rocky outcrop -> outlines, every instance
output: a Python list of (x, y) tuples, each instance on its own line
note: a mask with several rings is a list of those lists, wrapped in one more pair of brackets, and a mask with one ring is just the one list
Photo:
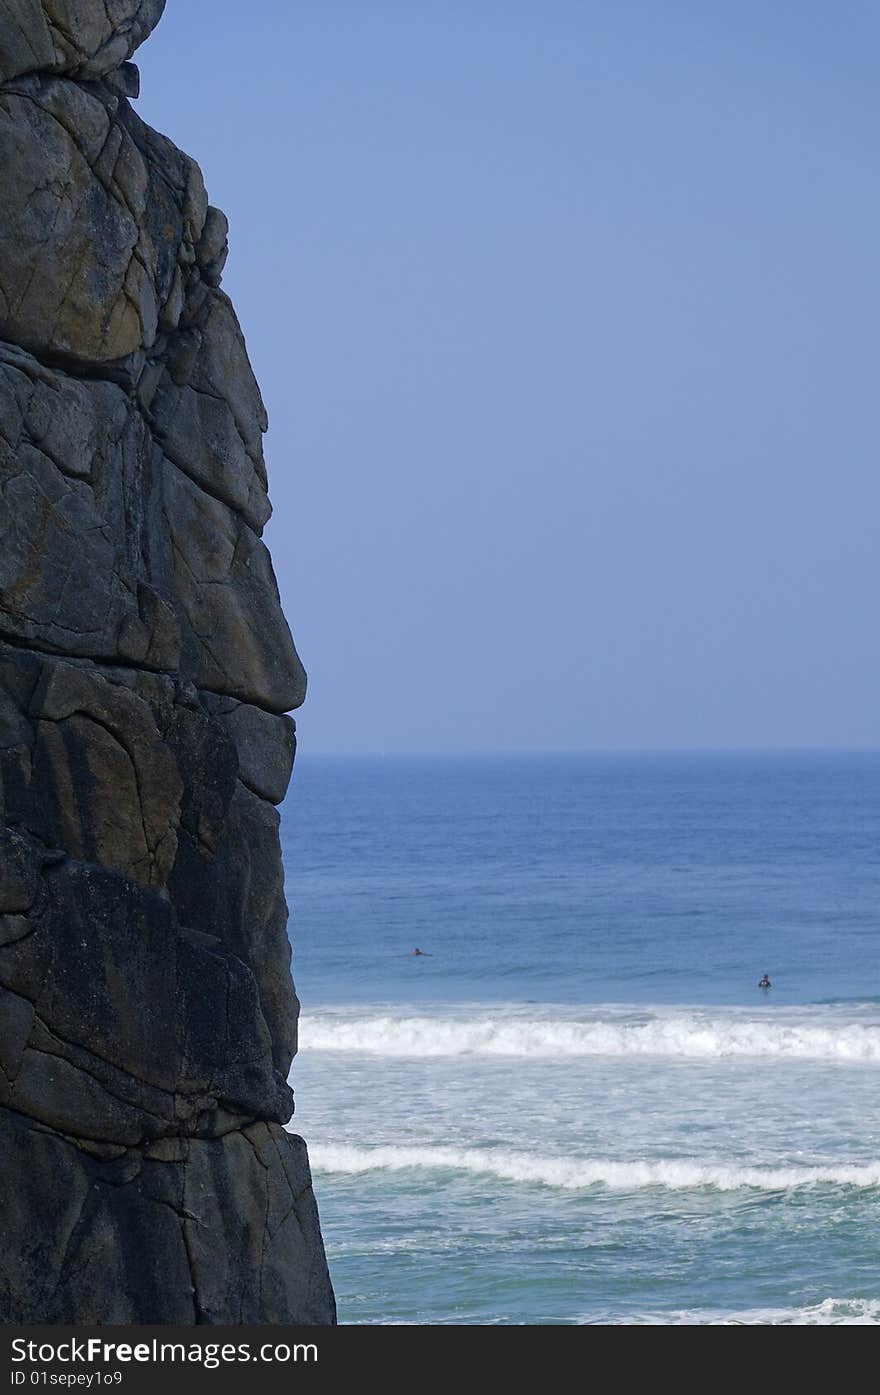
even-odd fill
[(285, 622), (262, 530), (270, 512), (262, 447), (266, 416), (232, 305), (220, 288), (228, 225), (208, 202), (198, 166), (134, 114), (138, 70), (127, 60), (160, 18), (164, 0), (7, 0), (0, 12), (0, 805), (0, 1320), (8, 1322), (149, 1323), (332, 1322), (333, 1305), (303, 1141), (284, 1130), (293, 1108), (287, 1077), (296, 1042), (297, 1003), (290, 977), (276, 805), (284, 796), (296, 748), (290, 710), (302, 702), (306, 680)]

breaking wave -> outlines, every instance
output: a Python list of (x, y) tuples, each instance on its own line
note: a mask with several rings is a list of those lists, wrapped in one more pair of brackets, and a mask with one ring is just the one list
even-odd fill
[(880, 1187), (880, 1162), (853, 1166), (780, 1166), (754, 1167), (720, 1163), (661, 1160), (649, 1162), (623, 1162), (601, 1159), (541, 1156), (504, 1150), (474, 1149), (439, 1146), (388, 1146), (364, 1147), (342, 1144), (313, 1144), (309, 1145), (312, 1168), (317, 1172), (353, 1175), (376, 1171), (430, 1170), (491, 1177), (507, 1182), (534, 1184), (574, 1191), (600, 1186), (617, 1192), (659, 1187), (672, 1190), (710, 1189), (724, 1192), (750, 1188), (770, 1192), (822, 1185), (856, 1188)]
[(614, 1325), (618, 1323), (628, 1325), (880, 1325), (880, 1300), (864, 1299), (842, 1299), (829, 1297), (817, 1303), (791, 1308), (764, 1308), (741, 1311), (715, 1311), (706, 1309), (682, 1310), (625, 1315), (618, 1318), (606, 1316), (585, 1318), (580, 1321), (587, 1325)]
[(378, 1014), (347, 1015), (319, 1014), (302, 1019), (301, 1044), (305, 1050), (343, 1052), (390, 1057), (448, 1057), (463, 1056), (553, 1058), (648, 1055), (684, 1058), (733, 1058), (742, 1057), (812, 1059), (834, 1062), (880, 1062), (880, 1027), (850, 1022), (815, 1025), (803, 1020), (758, 1020), (742, 1017), (683, 1012), (675, 1015), (642, 1015), (637, 1021), (613, 1017), (583, 1020), (540, 1018), (529, 1019), (514, 1014), (461, 1017)]

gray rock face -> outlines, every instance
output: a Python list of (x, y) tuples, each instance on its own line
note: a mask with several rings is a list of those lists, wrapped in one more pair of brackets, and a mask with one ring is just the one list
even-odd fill
[(108, 75), (125, 63), (156, 25), (164, 10), (165, 0), (4, 0), (4, 13), (0, 44), (0, 82), (31, 71), (63, 72), (80, 79), (94, 79)]
[(298, 1005), (290, 977), (276, 805), (285, 795), (296, 745), (289, 711), (303, 700), (306, 680), (287, 627), (261, 531), (270, 513), (262, 445), (267, 420), (233, 308), (218, 286), (226, 254), (227, 220), (208, 204), (198, 166), (138, 118), (126, 100), (138, 91), (131, 55), (159, 19), (165, 0), (6, 0), (0, 17), (0, 675), (0, 1322), (330, 1323), (334, 1309), (303, 1142), (283, 1129), (293, 1110), (287, 1077), (295, 1048)]

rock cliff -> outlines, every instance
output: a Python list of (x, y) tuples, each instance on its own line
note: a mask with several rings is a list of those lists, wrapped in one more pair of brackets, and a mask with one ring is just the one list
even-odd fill
[(287, 1077), (296, 1042), (297, 1004), (290, 975), (276, 805), (285, 795), (296, 744), (288, 711), (302, 702), (306, 681), (281, 610), (271, 562), (260, 535), (270, 512), (262, 447), (266, 416), (232, 305), (219, 286), (226, 253), (227, 219), (208, 203), (197, 164), (138, 118), (130, 103), (139, 86), (131, 55), (159, 20), (165, 0), (4, 0), (0, 20), (0, 1009), (0, 1322), (332, 1323), (333, 1306), (304, 1144), (282, 1128), (293, 1111)]

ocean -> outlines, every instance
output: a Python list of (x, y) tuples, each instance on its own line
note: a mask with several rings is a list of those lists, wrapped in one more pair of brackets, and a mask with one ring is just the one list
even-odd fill
[(790, 753), (299, 760), (281, 821), (296, 982), (303, 1006), (292, 1127), (307, 1139), (341, 1322), (371, 1324), (877, 1324), (880, 1313), (880, 753)]

